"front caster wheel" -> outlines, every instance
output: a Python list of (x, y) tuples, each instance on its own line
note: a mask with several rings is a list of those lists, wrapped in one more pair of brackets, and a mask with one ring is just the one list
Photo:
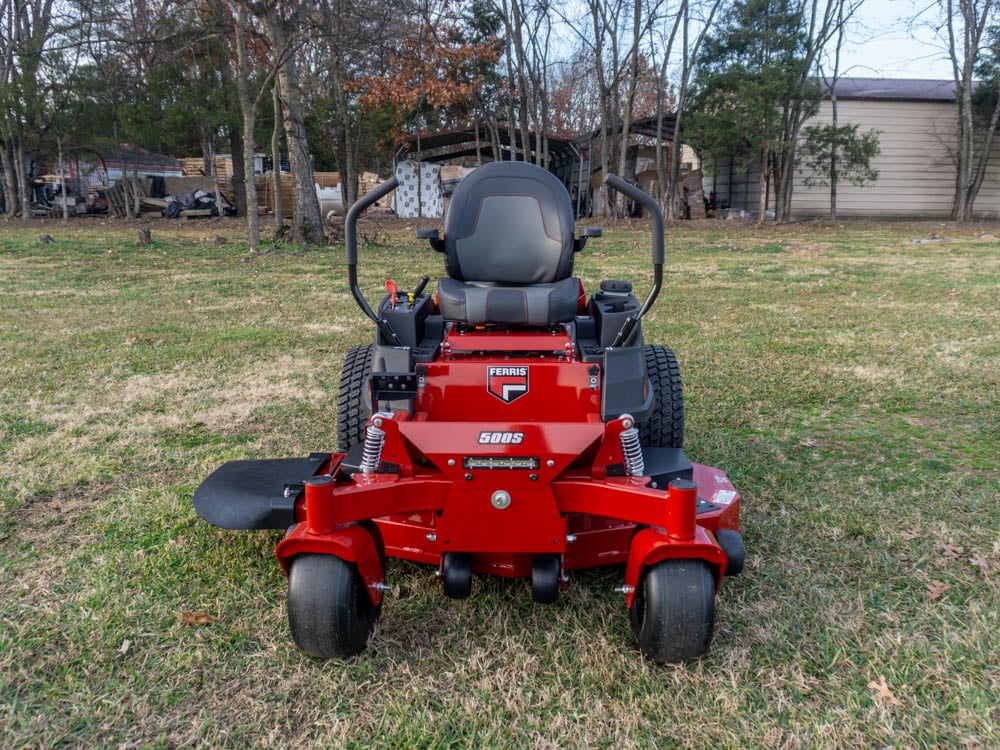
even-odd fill
[(561, 560), (558, 554), (541, 554), (535, 556), (532, 563), (532, 597), (534, 602), (542, 604), (551, 604), (557, 600), (560, 592), (561, 580)]
[(645, 569), (630, 610), (630, 618), (633, 632), (644, 655), (659, 663), (677, 663), (697, 659), (708, 650), (714, 632), (715, 606), (715, 583), (713, 574), (708, 564), (698, 559), (667, 559)]
[(355, 565), (329, 554), (301, 554), (294, 559), (290, 568), (288, 598), (288, 619), (292, 637), (299, 648), (310, 655), (322, 658), (346, 658), (357, 654), (364, 650), (380, 614), (381, 605), (373, 605)]
[(465, 599), (471, 594), (473, 567), (472, 557), (469, 553), (449, 552), (443, 555), (441, 572), (444, 594), (450, 598), (455, 599)]

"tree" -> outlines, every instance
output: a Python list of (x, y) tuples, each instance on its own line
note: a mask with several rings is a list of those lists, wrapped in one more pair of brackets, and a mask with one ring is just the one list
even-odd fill
[[(1000, 48), (998, 8), (994, 0), (939, 0), (956, 89), (955, 95), (957, 135), (955, 196), (953, 202), (952, 219), (967, 220), (971, 218), (975, 201), (985, 176), (1000, 118), (1000, 68), (997, 64)], [(975, 79), (978, 73), (983, 79), (977, 87)]]
[(496, 63), (498, 56), (496, 45), (491, 41), (475, 43), (467, 41), (459, 26), (437, 19), (426, 19), (415, 35), (400, 40), (389, 55), (384, 70), (364, 80), (366, 90), (361, 99), (368, 111), (387, 106), (396, 110), (400, 126), (396, 136), (401, 138), (405, 125), (415, 127), (419, 133), (433, 119), (438, 126), (451, 126), (477, 102), (477, 92), (483, 77), (483, 63)]
[(31, 199), (25, 163), (30, 139), (41, 131), (47, 100), (45, 67), (46, 50), (53, 33), (53, 0), (0, 0), (0, 165), (3, 169), (4, 189), (8, 217), (20, 211), (25, 220), (31, 219)]
[(314, 27), (312, 51), (317, 57), (311, 76), (312, 122), (316, 127), (316, 138), (309, 142), (326, 145), (325, 151), (333, 155), (340, 173), (344, 206), (350, 205), (356, 200), (361, 148), (386, 135), (386, 130), (377, 111), (367, 112), (359, 105), (359, 97), (365, 89), (365, 79), (369, 72), (383, 68), (388, 44), (401, 30), (398, 16), (406, 7), (404, 3), (379, 3), (368, 0), (316, 0), (316, 12), (310, 15)]
[[(834, 187), (844, 181), (860, 186), (876, 181), (880, 172), (872, 167), (872, 161), (879, 152), (879, 132), (873, 129), (861, 134), (857, 124), (838, 125), (823, 124), (806, 126), (800, 154), (800, 162), (810, 173), (805, 179), (806, 186), (820, 185)], [(836, 192), (831, 192), (831, 218), (836, 219)]]
[(857, 124), (840, 125), (837, 91), (837, 86), (840, 75), (841, 54), (846, 34), (846, 27), (843, 16), (845, 9), (842, 4), (838, 10), (838, 24), (832, 51), (827, 57), (832, 57), (830, 78), (822, 74), (826, 66), (822, 61), (819, 68), (829, 96), (831, 120), (829, 124), (807, 126), (800, 160), (810, 173), (805, 180), (806, 186), (823, 185), (830, 187), (830, 218), (836, 221), (838, 188), (842, 178), (858, 187), (878, 180), (879, 172), (871, 166), (872, 159), (879, 154), (879, 132), (873, 129), (865, 134), (859, 134)]
[(319, 243), (325, 240), (318, 199), (314, 185), (312, 164), (306, 128), (304, 107), (301, 95), (297, 54), (303, 41), (296, 31), (303, 26), (304, 5), (299, 4), (279, 4), (255, 2), (248, 4), (249, 10), (261, 20), (276, 60), (276, 74), (293, 186), (293, 215), (290, 239), (295, 244)]
[(759, 216), (764, 217), (770, 185), (774, 187), (776, 220), (782, 222), (789, 218), (798, 139), (804, 122), (817, 111), (821, 93), (816, 76), (818, 57), (835, 32), (855, 13), (862, 0), (737, 0), (723, 24), (705, 42), (695, 83), (695, 110), (692, 114), (694, 136), (706, 156), (717, 159), (733, 159), (746, 165), (756, 164), (759, 176)]
[[(681, 136), (691, 79), (704, 40), (712, 26), (716, 13), (722, 4), (722, 0), (710, 0), (696, 3), (693, 9), (690, 0), (682, 0), (669, 28), (659, 74), (658, 95), (656, 105), (657, 124), (656, 153), (658, 188), (661, 205), (665, 206), (666, 214), (670, 219), (679, 219), (680, 211), (681, 152), (682, 148)], [(672, 52), (680, 33), (680, 65), (676, 72), (675, 96), (669, 97), (675, 112), (674, 130), (670, 146), (670, 169), (664, 169), (663, 138), (664, 124), (668, 103), (668, 72), (673, 61)], [(691, 40), (692, 25), (699, 29)]]

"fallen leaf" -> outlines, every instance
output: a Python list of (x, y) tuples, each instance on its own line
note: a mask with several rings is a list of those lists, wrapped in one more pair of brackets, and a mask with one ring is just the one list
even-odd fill
[(912, 529), (901, 531), (900, 535), (903, 540), (908, 541), (916, 539), (922, 538), (922, 534)]
[(901, 706), (902, 704), (893, 694), (888, 685), (884, 675), (880, 675), (879, 682), (872, 681), (868, 683), (867, 688), (876, 692), (872, 697), (875, 702), (881, 705), (892, 706)]
[(969, 562), (976, 567), (985, 575), (989, 573), (991, 568), (990, 561), (978, 554), (974, 554), (969, 558)]
[(128, 639), (124, 639), (118, 650), (121, 655), (126, 654), (130, 648), (132, 642)]
[(953, 545), (949, 542), (945, 542), (943, 543), (934, 544), (934, 549), (941, 552), (945, 558), (953, 559), (956, 558), (964, 552), (964, 547)]
[(949, 585), (937, 580), (927, 585), (928, 597), (933, 600), (937, 600), (946, 592), (950, 589)]
[(799, 441), (799, 445), (803, 447), (815, 448), (819, 446), (819, 442), (815, 439), (806, 437)]
[(205, 613), (184, 611), (179, 613), (178, 617), (182, 623), (191, 626), (200, 626), (209, 624), (218, 621), (219, 618)]

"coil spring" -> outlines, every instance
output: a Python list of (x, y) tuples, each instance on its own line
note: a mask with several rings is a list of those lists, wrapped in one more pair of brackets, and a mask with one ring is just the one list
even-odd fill
[(623, 453), (626, 473), (630, 476), (636, 477), (640, 477), (644, 476), (644, 461), (642, 451), (639, 440), (639, 433), (633, 422), (633, 426), (621, 432), (619, 436)]
[(392, 418), (389, 414), (377, 413), (372, 419), (366, 430), (365, 439), (360, 466), (362, 473), (367, 474), (375, 473), (380, 465), (385, 439), (385, 432), (377, 425), (381, 424), (383, 419)]

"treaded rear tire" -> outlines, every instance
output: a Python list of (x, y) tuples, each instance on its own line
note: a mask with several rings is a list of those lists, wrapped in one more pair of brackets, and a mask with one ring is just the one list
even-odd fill
[(362, 444), (364, 440), (364, 430), (368, 417), (364, 401), (364, 390), (371, 372), (373, 344), (354, 346), (346, 354), (340, 380), (336, 412), (338, 452), (345, 453), (354, 445)]
[(669, 348), (657, 345), (644, 345), (646, 369), (654, 397), (654, 408), (649, 418), (638, 425), (641, 445), (650, 447), (673, 448), (682, 448), (684, 437), (684, 415), (683, 392), (679, 364), (674, 352)]

